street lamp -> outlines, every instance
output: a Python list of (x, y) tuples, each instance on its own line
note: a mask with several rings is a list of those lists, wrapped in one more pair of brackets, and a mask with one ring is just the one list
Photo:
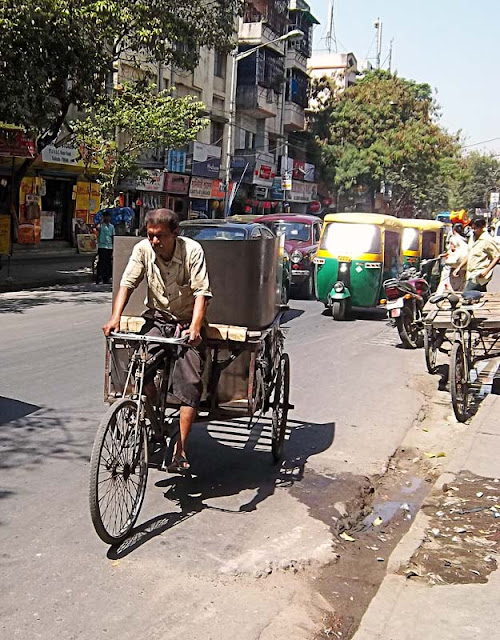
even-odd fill
[(263, 43), (248, 50), (238, 53), (236, 48), (232, 53), (230, 95), (228, 131), (226, 143), (225, 174), (224, 218), (229, 214), (230, 204), (230, 197), (229, 188), (231, 176), (231, 156), (233, 133), (233, 129), (235, 125), (235, 110), (237, 78), (236, 68), (239, 61), (251, 55), (258, 50), (271, 44), (282, 41), (287, 41), (291, 39), (300, 40), (304, 35), (300, 29), (293, 29), (287, 33), (267, 42)]

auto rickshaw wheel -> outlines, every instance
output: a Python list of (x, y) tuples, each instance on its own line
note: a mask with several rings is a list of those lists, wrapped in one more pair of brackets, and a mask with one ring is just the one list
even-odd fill
[(414, 349), (418, 347), (419, 335), (419, 331), (415, 326), (413, 320), (413, 315), (411, 311), (408, 307), (402, 307), (401, 314), (396, 320), (396, 326), (403, 346), (410, 349)]
[(342, 300), (333, 300), (331, 306), (332, 316), (335, 321), (345, 321), (348, 311), (348, 299), (344, 299)]
[(283, 454), (283, 448), (286, 431), (289, 406), (290, 372), (290, 363), (288, 354), (285, 353), (280, 356), (279, 366), (276, 378), (274, 393), (272, 415), (272, 446), (271, 444), (273, 458), (275, 462), (279, 462)]

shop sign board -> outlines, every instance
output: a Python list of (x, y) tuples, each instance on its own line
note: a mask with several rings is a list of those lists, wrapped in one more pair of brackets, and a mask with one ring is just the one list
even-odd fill
[(186, 170), (194, 176), (219, 178), (221, 159), (221, 147), (214, 145), (210, 145), (198, 142), (191, 142), (189, 148), (186, 164)]
[(173, 173), (166, 173), (164, 180), (164, 191), (171, 194), (183, 195), (187, 195), (189, 191), (189, 186), (190, 176), (186, 175), (179, 174)]
[(164, 172), (161, 170), (148, 170), (146, 175), (142, 177), (137, 179), (136, 184), (136, 189), (140, 191), (151, 192), (162, 192), (164, 189)]
[(82, 167), (83, 169), (84, 164), (78, 151), (73, 147), (62, 145), (57, 147), (54, 145), (47, 145), (42, 151), (42, 161), (46, 163), (68, 165)]
[(305, 162), (297, 160), (293, 160), (293, 171), (292, 175), (294, 180), (299, 180), (303, 181), (304, 180), (305, 172)]
[(169, 172), (178, 173), (186, 173), (186, 158), (187, 154), (185, 150), (169, 150), (167, 158), (167, 168)]
[(313, 182), (315, 181), (316, 169), (315, 164), (305, 162), (304, 166), (305, 172), (303, 179), (308, 182)]
[(270, 194), (271, 200), (283, 200), (283, 194), (282, 179), (283, 178), (279, 177), (274, 178), (271, 188)]
[(5, 157), (13, 157), (34, 158), (36, 153), (34, 140), (30, 138), (22, 131), (16, 129), (0, 128), (0, 156)]
[(312, 183), (295, 181), (293, 184), (293, 188), (290, 194), (290, 200), (297, 202), (309, 202), (317, 199), (317, 183)]
[(260, 160), (256, 160), (252, 183), (256, 185), (267, 187), (271, 187), (273, 181), (276, 176), (275, 166), (272, 163)]
[(11, 219), (10, 215), (0, 215), (0, 255), (10, 255), (11, 251)]
[[(192, 177), (189, 193), (191, 198), (206, 199), (213, 199), (220, 200), (224, 199), (225, 195), (224, 185), (223, 181), (197, 177)], [(229, 191), (231, 191), (233, 182), (229, 186)]]

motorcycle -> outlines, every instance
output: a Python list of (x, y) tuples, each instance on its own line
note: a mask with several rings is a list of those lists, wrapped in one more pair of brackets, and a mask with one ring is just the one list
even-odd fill
[(422, 260), (419, 272), (414, 268), (410, 268), (404, 271), (398, 278), (394, 278), (384, 281), (383, 285), (387, 299), (381, 300), (381, 305), (385, 307), (391, 325), (397, 328), (402, 343), (405, 348), (414, 349), (422, 345), (424, 328), (423, 319), (423, 309), (432, 292), (427, 278), (430, 278), (430, 271), (425, 268), (440, 258), (429, 260)]

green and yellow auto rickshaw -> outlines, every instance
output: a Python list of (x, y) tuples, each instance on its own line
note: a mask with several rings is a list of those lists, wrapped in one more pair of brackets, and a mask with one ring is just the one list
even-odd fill
[(397, 218), (379, 214), (354, 212), (354, 213), (332, 214), (325, 216), (318, 250), (314, 260), (317, 268), (316, 281), (317, 299), (332, 310), (332, 315), (335, 320), (343, 320), (351, 307), (376, 307), (381, 297), (383, 281), (391, 277), (396, 277), (401, 270), (401, 244), (403, 232), (403, 226)]
[(403, 266), (405, 269), (413, 267), (418, 271), (422, 260), (433, 260), (445, 251), (446, 233), (445, 225), (441, 222), (435, 220), (413, 219), (402, 219), (400, 221), (404, 227), (402, 244), (403, 260)]

